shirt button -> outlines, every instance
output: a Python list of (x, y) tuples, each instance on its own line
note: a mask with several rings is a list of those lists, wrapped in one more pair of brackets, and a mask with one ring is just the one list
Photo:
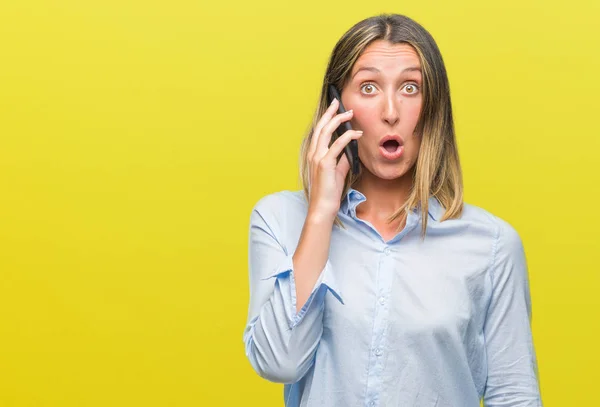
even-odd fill
[(390, 254), (390, 249), (389, 247), (385, 247), (384, 252), (384, 253), (386, 256)]
[(385, 299), (384, 297), (380, 297), (379, 299), (379, 303), (382, 305), (385, 304)]
[(375, 352), (376, 356), (381, 356), (383, 352), (381, 349), (382, 348), (377, 348)]
[(369, 402), (369, 406), (372, 407), (376, 406), (375, 405), (375, 403), (376, 402), (373, 401)]

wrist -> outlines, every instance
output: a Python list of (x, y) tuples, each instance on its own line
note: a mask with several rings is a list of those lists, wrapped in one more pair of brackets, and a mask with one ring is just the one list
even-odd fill
[(318, 225), (332, 225), (336, 217), (337, 213), (326, 212), (322, 211), (312, 210), (309, 209), (306, 220), (306, 222), (311, 224)]

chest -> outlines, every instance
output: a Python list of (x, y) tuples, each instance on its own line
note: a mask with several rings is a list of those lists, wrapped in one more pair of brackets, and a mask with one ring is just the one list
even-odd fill
[(363, 216), (358, 218), (360, 219), (368, 224), (377, 231), (382, 238), (386, 241), (392, 240), (405, 227), (406, 221), (402, 221), (398, 219), (390, 223), (385, 220), (375, 219), (369, 217)]
[[(334, 332), (342, 332), (346, 335), (355, 335), (368, 340), (376, 328), (395, 337), (415, 341), (437, 335), (455, 338), (466, 338), (469, 331), (476, 332), (481, 330), (485, 316), (485, 312), (491, 291), (491, 283), (488, 272), (489, 257), (487, 252), (454, 247), (450, 241), (445, 245), (427, 245), (408, 239), (396, 245), (381, 244), (352, 251), (334, 250), (331, 254), (333, 270), (344, 304), (331, 296), (326, 296), (324, 319), (325, 327)], [(393, 235), (397, 233), (386, 230)]]

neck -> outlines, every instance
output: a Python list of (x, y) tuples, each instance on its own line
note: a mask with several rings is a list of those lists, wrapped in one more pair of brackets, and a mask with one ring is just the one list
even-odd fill
[(372, 174), (363, 167), (363, 173), (361, 177), (353, 187), (355, 189), (363, 194), (368, 199), (357, 207), (357, 214), (374, 219), (386, 219), (403, 205), (407, 200), (411, 190), (413, 182), (413, 173), (410, 171), (399, 178), (391, 180), (382, 179)]

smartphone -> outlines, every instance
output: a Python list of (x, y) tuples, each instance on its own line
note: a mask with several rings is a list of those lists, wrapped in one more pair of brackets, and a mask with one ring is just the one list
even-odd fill
[[(357, 140), (353, 139), (344, 147), (344, 152), (350, 164), (350, 169), (354, 175), (358, 174), (359, 170), (358, 145)], [(337, 88), (333, 85), (329, 85), (328, 101), (330, 105), (334, 97), (339, 101), (337, 114), (345, 113), (346, 111), (341, 101), (340, 93)], [(339, 137), (347, 131), (352, 129), (349, 121), (343, 121), (340, 125), (334, 132), (332, 139), (332, 143)], [(341, 157), (341, 154), (338, 159)]]

